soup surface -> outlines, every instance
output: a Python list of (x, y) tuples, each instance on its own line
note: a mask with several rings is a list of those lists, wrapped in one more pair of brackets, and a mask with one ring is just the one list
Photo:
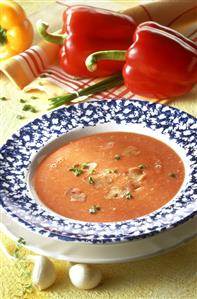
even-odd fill
[(126, 220), (142, 216), (160, 208), (173, 198), (179, 189), (184, 179), (184, 168), (182, 160), (170, 147), (154, 138), (139, 134), (123, 132), (110, 132), (108, 133), (100, 133), (88, 136), (69, 142), (54, 152), (50, 154), (40, 163), (35, 172), (34, 183), (35, 189), (41, 201), (49, 208), (55, 212), (69, 218), (78, 220), (96, 222), (106, 222)]

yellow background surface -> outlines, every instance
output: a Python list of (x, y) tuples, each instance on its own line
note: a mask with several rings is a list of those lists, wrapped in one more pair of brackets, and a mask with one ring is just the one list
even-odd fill
[[(78, 290), (71, 285), (67, 273), (68, 267), (67, 263), (59, 261), (54, 261), (57, 269), (58, 275), (56, 283), (49, 289), (41, 292), (35, 291), (26, 298), (38, 298), (47, 298), (60, 299), (88, 299), (99, 298), (103, 299), (107, 298), (120, 299), (128, 298), (135, 299), (193, 299), (197, 297), (196, 281), (197, 257), (197, 240), (192, 240), (186, 244), (170, 252), (160, 256), (150, 258), (146, 260), (131, 262), (123, 264), (111, 265), (98, 265), (104, 275), (103, 283), (95, 290), (85, 291)], [(21, 105), (19, 102), (19, 98), (28, 99), (32, 96), (18, 90), (2, 75), (0, 75), (0, 96), (6, 96), (8, 100), (0, 103), (0, 143), (4, 143), (10, 135), (24, 124), (46, 111), (47, 103), (47, 95), (39, 93), (39, 99), (34, 102), (36, 106), (39, 110), (39, 114), (32, 114), (27, 111), (25, 120), (17, 120), (16, 115), (21, 113)], [(0, 251), (0, 298), (4, 299), (23, 298), (20, 294), (22, 290), (21, 280), (19, 279), (17, 270), (12, 261), (9, 261)], [(197, 98), (196, 89), (186, 97), (176, 100), (170, 104), (197, 117), (197, 106), (196, 102)], [(55, 2), (52, 0), (48, 1), (18, 1), (24, 8), (29, 16), (35, 13), (50, 3)], [(1, 240), (9, 249), (13, 249), (14, 243), (7, 238), (4, 234), (1, 234)], [(139, 1), (113, 1), (124, 8), (135, 4)], [(83, 1), (84, 4), (91, 4), (91, 1)]]

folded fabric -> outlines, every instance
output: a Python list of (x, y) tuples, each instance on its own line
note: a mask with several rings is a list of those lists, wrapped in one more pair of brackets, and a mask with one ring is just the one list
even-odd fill
[[(23, 89), (24, 91), (39, 90), (46, 92), (49, 96), (53, 96), (67, 92), (76, 92), (85, 87), (92, 85), (100, 79), (96, 79), (89, 78), (78, 80), (69, 76), (57, 64), (57, 58), (59, 49), (59, 45), (52, 44), (45, 41), (41, 41), (24, 52), (8, 59), (0, 64), (0, 69), (19, 89)], [(176, 1), (164, 1), (159, 0), (152, 2), (146, 2), (122, 11), (124, 13), (133, 17), (137, 23), (140, 23), (149, 20), (155, 21), (162, 24), (173, 28), (182, 33), (189, 38), (195, 41), (197, 40), (197, 27), (196, 23), (197, 15), (197, 8), (196, 1), (190, 0), (184, 2)], [(94, 98), (130, 98), (134, 96), (125, 86), (119, 86), (95, 96)], [(68, 5), (69, 1), (60, 0), (59, 3), (63, 4)], [(45, 13), (39, 13), (38, 17), (45, 19)], [(122, 7), (128, 8), (128, 4), (126, 1), (125, 3), (121, 3)], [(108, 1), (108, 9), (110, 6), (110, 1)], [(51, 19), (54, 15), (54, 11), (51, 17)], [(37, 18), (35, 14), (33, 18)], [(102, 2), (98, 4), (101, 6)]]

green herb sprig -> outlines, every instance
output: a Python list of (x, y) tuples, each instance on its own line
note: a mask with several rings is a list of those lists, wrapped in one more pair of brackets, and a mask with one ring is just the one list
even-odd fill
[[(17, 242), (16, 248), (15, 249), (13, 253), (13, 257), (14, 256), (16, 260), (15, 262), (15, 266), (18, 272), (18, 276), (20, 280), (20, 294), (16, 294), (16, 297), (21, 298), (26, 298), (27, 295), (33, 292), (34, 288), (32, 283), (31, 280), (31, 273), (30, 264), (28, 260), (26, 258), (23, 251), (22, 250), (23, 246), (26, 245), (26, 241), (21, 237), (20, 237)], [(21, 283), (21, 281), (25, 281), (25, 283)]]

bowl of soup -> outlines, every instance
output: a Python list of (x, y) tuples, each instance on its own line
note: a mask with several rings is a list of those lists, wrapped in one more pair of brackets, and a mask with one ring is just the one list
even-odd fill
[(192, 116), (173, 108), (164, 105), (135, 100), (111, 100), (109, 101), (95, 101), (87, 103), (83, 103), (59, 109), (42, 116), (24, 127), (11, 138), (2, 149), (3, 179), (1, 183), (3, 187), (2, 205), (5, 211), (27, 228), (42, 235), (66, 241), (93, 243), (110, 243), (135, 240), (147, 237), (182, 224), (196, 215), (196, 200), (194, 191), (196, 167), (196, 121)]

